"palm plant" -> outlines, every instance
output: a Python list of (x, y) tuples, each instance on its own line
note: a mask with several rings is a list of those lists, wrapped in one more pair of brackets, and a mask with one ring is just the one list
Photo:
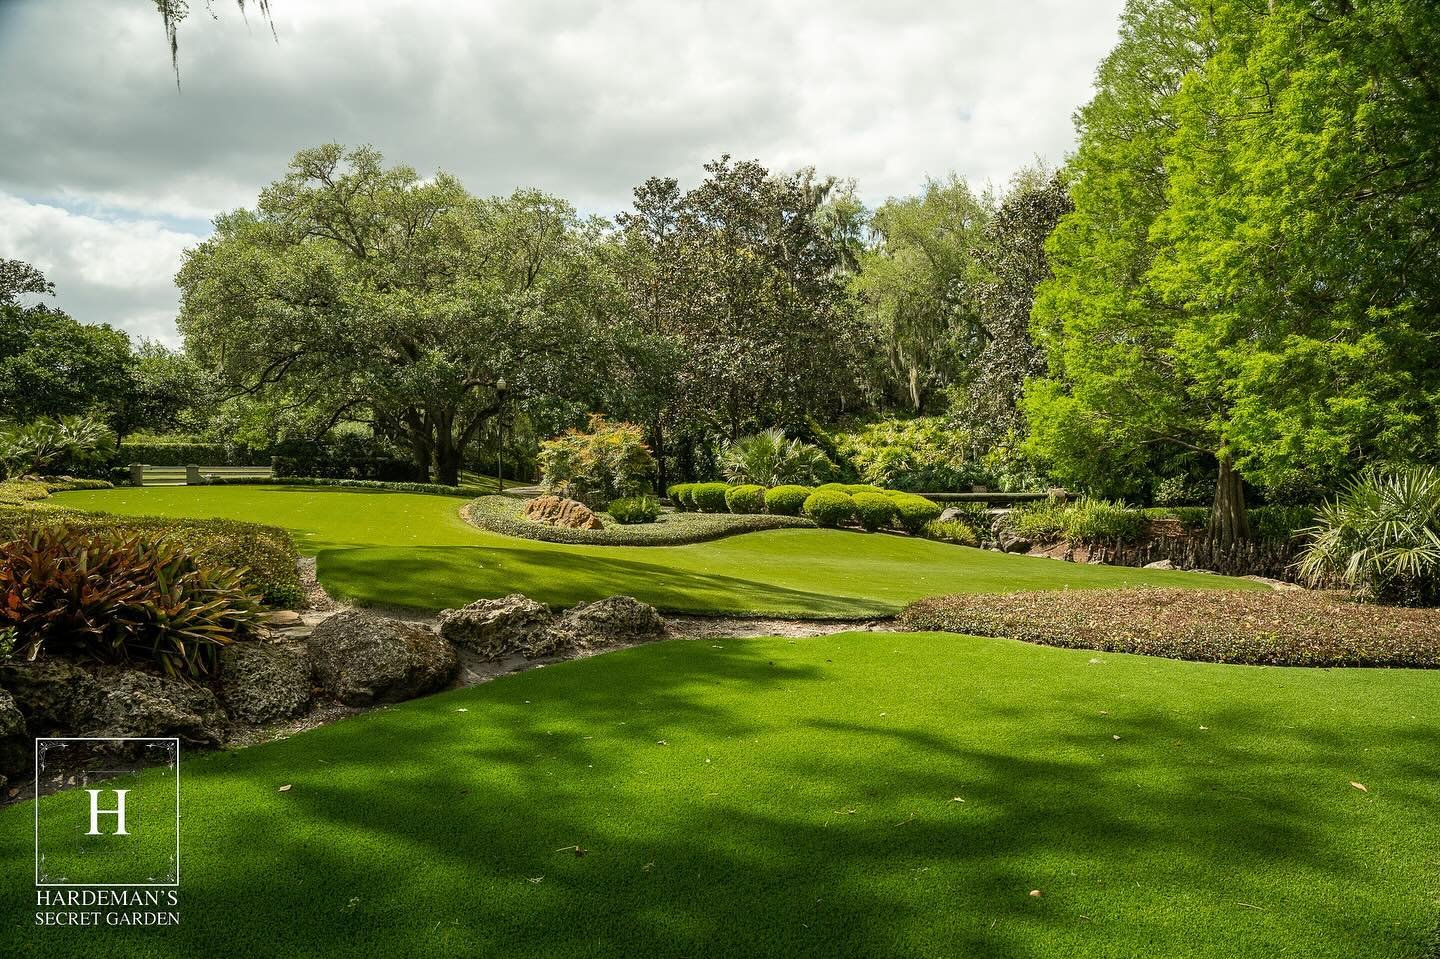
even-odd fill
[(834, 465), (820, 448), (797, 439), (787, 439), (781, 429), (771, 428), (741, 439), (729, 445), (722, 455), (720, 465), (724, 475), (731, 483), (744, 483), (770, 487), (789, 484), (810, 485), (828, 478), (834, 470)]
[(1298, 565), (1301, 577), (1312, 586), (1340, 582), (1358, 594), (1377, 601), (1405, 605), (1440, 605), (1440, 471), (1428, 466), (1389, 471), (1369, 470), (1349, 483), (1335, 500), (1325, 503), (1317, 512), (1315, 525), (1304, 531), (1310, 538)]
[(0, 425), (0, 471), (6, 478), (41, 472), (55, 463), (81, 463), (103, 461), (114, 451), (114, 436), (104, 422), (91, 415), (61, 417), (57, 420), (40, 419), (27, 424)]

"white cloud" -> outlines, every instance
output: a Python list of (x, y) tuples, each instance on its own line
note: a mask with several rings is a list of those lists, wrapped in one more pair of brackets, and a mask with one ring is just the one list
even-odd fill
[(0, 115), (0, 188), (18, 196), (62, 198), (70, 209), (96, 202), (138, 218), (207, 220), (219, 210), (250, 204), (261, 186), (280, 175), (295, 150), (322, 142), (369, 143), (426, 174), (443, 167), (478, 193), (502, 193), (530, 185), (564, 195), (586, 212), (613, 213), (627, 205), (630, 189), (652, 174), (697, 181), (701, 164), (723, 152), (785, 169), (814, 164), (821, 172), (854, 177), (869, 202), (915, 191), (926, 177), (958, 172), (977, 184), (1002, 181), (1038, 154), (1057, 164), (1072, 144), (1071, 112), (1088, 97), (1095, 64), (1114, 42), (1121, 0), (887, 0), (597, 0), (273, 0), (277, 43), (254, 13), (247, 25), (230, 0), (214, 0), (215, 20), (200, 3), (181, 31), (182, 92), (177, 93), (158, 19), (149, 0), (9, 0), (0, 6), (0, 88), (15, 92)]
[(0, 255), (27, 261), (40, 268), (58, 289), (53, 303), (84, 322), (109, 322), (139, 336), (175, 341), (174, 321), (179, 294), (171, 281), (180, 265), (184, 248), (198, 243), (202, 237), (153, 222), (112, 220), (73, 212), (0, 192)]

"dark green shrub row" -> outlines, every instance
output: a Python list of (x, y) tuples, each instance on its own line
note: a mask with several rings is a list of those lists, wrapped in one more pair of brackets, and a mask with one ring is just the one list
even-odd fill
[(635, 525), (655, 522), (660, 512), (658, 501), (653, 496), (643, 495), (632, 497), (618, 498), (610, 503), (606, 511), (615, 522), (624, 525)]
[(297, 477), (396, 482), (411, 482), (416, 474), (415, 465), (409, 460), (380, 456), (338, 458), (308, 455), (304, 456), (274, 456), (271, 461), (276, 477)]
[(796, 485), (781, 485), (769, 489), (753, 484), (728, 485), (721, 483), (682, 483), (669, 486), (667, 492), (677, 510), (712, 513), (728, 511), (733, 514), (766, 514), (780, 516), (808, 516), (819, 526), (837, 527), (857, 522), (866, 529), (898, 528), (919, 535), (928, 523), (940, 516), (942, 507), (920, 495), (859, 484), (828, 483), (814, 488)]
[(256, 457), (234, 454), (221, 444), (186, 442), (126, 441), (119, 445), (113, 459), (115, 463), (122, 466), (135, 463), (157, 466), (184, 466), (189, 465), (232, 466), (269, 465), (269, 460)]
[(459, 488), (441, 484), (344, 479), (321, 477), (286, 477), (282, 479), (249, 478), (244, 477), (217, 477), (206, 480), (206, 485), (271, 485), (332, 487), (457, 496), (469, 495)]
[(121, 529), (85, 529), (55, 524), (31, 528), (26, 535), (0, 545), (0, 632), (11, 633), (15, 655), (28, 660), (54, 655), (106, 663), (147, 662), (172, 675), (204, 676), (218, 672), (219, 650), (233, 641), (253, 636), (258, 620), (258, 600), (245, 589), (240, 570), (206, 562), (174, 540)]
[(1440, 609), (1405, 609), (1357, 602), (1326, 592), (1218, 589), (1132, 588), (940, 596), (918, 601), (902, 611), (899, 622), (906, 629), (1004, 637), (1053, 646), (1131, 653), (1201, 661), (1286, 666), (1440, 667)]
[(505, 496), (490, 495), (476, 498), (461, 513), (473, 525), (489, 531), (529, 539), (577, 545), (653, 546), (685, 545), (745, 533), (784, 528), (813, 528), (809, 519), (766, 514), (754, 515), (666, 513), (655, 522), (632, 526), (618, 525), (599, 530), (585, 530), (551, 526), (522, 519), (524, 501)]

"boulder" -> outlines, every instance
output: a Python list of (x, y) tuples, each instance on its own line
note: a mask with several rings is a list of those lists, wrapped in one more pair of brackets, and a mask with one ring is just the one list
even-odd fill
[(548, 653), (579, 651), (658, 638), (665, 634), (665, 623), (653, 606), (628, 596), (614, 596), (593, 603), (576, 606), (558, 618), (548, 633), (548, 647), (542, 651)]
[(353, 705), (400, 701), (442, 688), (449, 683), (457, 668), (457, 658), (451, 645), (425, 625), (389, 619), (357, 608), (341, 612), (316, 626), (306, 642), (320, 685), (342, 703)]
[(211, 746), (221, 744), (229, 721), (216, 696), (207, 688), (193, 682), (161, 676), (130, 667), (115, 666), (87, 667), (61, 660), (42, 660), (32, 663), (7, 663), (0, 667), (0, 685), (9, 690), (33, 736), (156, 737), (177, 736), (187, 743)]
[(488, 659), (497, 659), (512, 653), (532, 654), (532, 650), (545, 645), (545, 636), (555, 618), (548, 607), (517, 593), (498, 599), (481, 599), (462, 608), (444, 610), (439, 615), (440, 635), (450, 643), (471, 650)]
[(1162, 570), (1175, 570), (1179, 568), (1169, 559), (1165, 559), (1145, 564), (1143, 568), (1147, 569)]
[(943, 522), (949, 522), (959, 520), (964, 520), (968, 518), (968, 514), (959, 507), (952, 506), (944, 509), (938, 519)]
[(1032, 541), (1019, 535), (1008, 529), (1004, 529), (999, 533), (998, 540), (1001, 550), (1008, 553), (1028, 553), (1033, 545)]
[(550, 495), (545, 495), (529, 501), (524, 508), (523, 515), (526, 519), (550, 525), (579, 529), (603, 529), (603, 523), (590, 508), (578, 501)]
[(6, 773), (20, 772), (30, 762), (33, 743), (23, 715), (9, 692), (0, 688), (0, 787), (7, 782)]
[(304, 642), (289, 640), (277, 642), (254, 642), (234, 643), (226, 647), (221, 655), (220, 694), (231, 716), (246, 723), (263, 724), (294, 717), (304, 712), (310, 703), (314, 668)]

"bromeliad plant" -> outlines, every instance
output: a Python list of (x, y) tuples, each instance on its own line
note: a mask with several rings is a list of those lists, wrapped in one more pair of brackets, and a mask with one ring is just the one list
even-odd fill
[(129, 532), (75, 530), (57, 524), (29, 530), (28, 535), (0, 546), (0, 633), (11, 633), (15, 656), (30, 660), (51, 654), (112, 664), (140, 660), (156, 665), (169, 675), (205, 676), (216, 673), (222, 647), (253, 635), (259, 615), (259, 602), (239, 585), (243, 570), (202, 567), (178, 544)]
[(1299, 564), (1299, 573), (1310, 585), (1323, 585), (1337, 581), (1363, 597), (1397, 605), (1418, 606), (1440, 606), (1440, 471), (1427, 467), (1385, 472), (1371, 469), (1350, 482), (1335, 500), (1323, 504), (1317, 512), (1315, 525), (1304, 531), (1310, 538)]

